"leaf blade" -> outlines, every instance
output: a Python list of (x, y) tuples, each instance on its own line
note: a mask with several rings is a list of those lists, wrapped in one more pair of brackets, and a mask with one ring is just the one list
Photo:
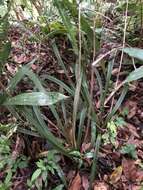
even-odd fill
[(143, 66), (142, 66), (138, 68), (129, 74), (130, 75), (126, 78), (125, 83), (131, 82), (137, 80), (141, 78), (143, 78)]
[(58, 102), (59, 101), (67, 98), (68, 97), (60, 93), (54, 92), (33, 92), (31, 93), (23, 93), (19, 95), (15, 96), (11, 98), (9, 98), (2, 104), (7, 105), (29, 105), (36, 106), (34, 105), (39, 106), (47, 106), (52, 105)]
[(129, 56), (142, 60), (143, 60), (143, 49), (137, 48), (123, 48), (123, 52), (127, 53)]

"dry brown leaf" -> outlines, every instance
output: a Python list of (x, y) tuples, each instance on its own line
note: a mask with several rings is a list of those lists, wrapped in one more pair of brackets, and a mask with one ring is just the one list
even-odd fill
[(74, 178), (71, 184), (71, 185), (68, 190), (80, 190), (81, 188), (81, 178), (78, 172), (75, 178)]
[(6, 66), (7, 70), (11, 73), (10, 74), (14, 75), (17, 71), (17, 67), (14, 67), (14, 66), (7, 63)]
[(122, 173), (122, 166), (120, 166), (116, 168), (113, 172), (110, 177), (110, 180), (111, 184), (115, 184), (116, 183), (120, 180)]
[(137, 102), (130, 100), (126, 102), (125, 107), (127, 107), (129, 111), (128, 115), (127, 116), (128, 119), (130, 119), (134, 117), (136, 115), (137, 111)]
[(138, 150), (137, 154), (139, 158), (140, 157), (143, 161), (143, 151), (142, 150)]
[(91, 144), (92, 143), (83, 143), (82, 146), (82, 150), (80, 151), (85, 152), (90, 148)]
[(142, 190), (142, 187), (140, 186), (134, 185), (133, 187), (132, 185), (132, 190)]
[(136, 181), (137, 175), (137, 169), (135, 165), (135, 161), (128, 159), (123, 158), (122, 162), (122, 166), (124, 174), (127, 180), (134, 182)]
[(94, 186), (94, 190), (108, 190), (108, 188), (107, 184), (104, 183), (104, 182), (100, 182)]
[(89, 188), (89, 182), (87, 176), (83, 175), (82, 178), (82, 187), (85, 189), (83, 190), (88, 190)]
[(16, 160), (21, 153), (24, 147), (24, 140), (17, 135), (17, 136), (14, 149), (12, 152), (11, 158), (12, 160)]
[(20, 54), (22, 55), (15, 55), (13, 56), (13, 60), (17, 63), (21, 64), (22, 63), (29, 61), (29, 58), (28, 60), (25, 54)]
[(131, 134), (138, 138), (139, 138), (139, 136), (137, 132), (137, 128), (131, 124), (130, 123), (126, 123), (128, 124), (126, 125), (129, 130)]
[(137, 173), (137, 177), (136, 181), (139, 182), (143, 182), (143, 171), (138, 171)]

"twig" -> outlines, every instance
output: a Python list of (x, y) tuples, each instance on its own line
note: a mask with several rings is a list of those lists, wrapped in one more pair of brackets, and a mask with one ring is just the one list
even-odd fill
[(97, 64), (98, 63), (108, 55), (115, 51), (116, 51), (121, 47), (116, 47), (118, 48), (113, 48), (113, 49), (104, 54), (92, 63), (92, 66), (96, 66)]
[(96, 14), (97, 16), (97, 14), (110, 21), (111, 22), (113, 22), (113, 20), (112, 20), (108, 17), (106, 16), (102, 13), (95, 10), (92, 10), (88, 8), (84, 8), (83, 10), (87, 10), (92, 12)]
[(120, 83), (114, 90), (113, 92), (112, 90), (112, 92), (107, 98), (104, 103), (104, 107), (106, 105), (113, 96), (124, 84), (124, 82)]

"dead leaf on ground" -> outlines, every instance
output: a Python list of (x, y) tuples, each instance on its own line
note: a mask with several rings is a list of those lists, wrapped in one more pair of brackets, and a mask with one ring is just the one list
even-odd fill
[(90, 148), (91, 144), (92, 143), (83, 143), (82, 145), (81, 152), (85, 152)]
[(103, 182), (100, 182), (94, 186), (94, 190), (108, 190), (108, 185), (107, 184)]
[(124, 174), (127, 180), (132, 181), (130, 182), (135, 182), (137, 177), (137, 168), (135, 164), (135, 161), (130, 159), (127, 159), (123, 158), (122, 162), (122, 166)]
[(71, 184), (71, 185), (68, 190), (80, 190), (81, 188), (81, 178), (78, 172), (75, 178), (74, 178)]
[(143, 151), (142, 150), (138, 150), (137, 153), (138, 157), (142, 159), (143, 161)]
[(141, 182), (143, 182), (143, 170), (142, 172), (141, 170), (137, 172), (137, 177), (136, 181), (140, 183)]
[(115, 184), (116, 183), (120, 180), (122, 173), (122, 166), (120, 166), (116, 168), (110, 176), (110, 180), (111, 184)]
[(126, 123), (128, 124), (126, 125), (129, 130), (131, 134), (138, 138), (140, 138), (139, 134), (137, 132), (137, 128), (131, 124), (130, 123)]
[(29, 61), (30, 60), (26, 58), (28, 57), (24, 54), (20, 54), (22, 55), (15, 55), (13, 56), (13, 60), (17, 63), (21, 64), (22, 63)]
[(24, 142), (22, 138), (20, 138), (17, 134), (17, 136), (14, 149), (12, 152), (11, 158), (12, 160), (16, 160), (21, 153), (25, 145), (24, 146)]
[(89, 182), (87, 176), (83, 175), (82, 178), (82, 187), (85, 189), (83, 190), (88, 190), (89, 188)]
[(136, 115), (137, 111), (137, 102), (130, 100), (128, 101), (126, 101), (125, 106), (126, 107), (128, 108), (129, 112), (127, 116), (128, 119), (130, 119), (134, 117)]
[(7, 70), (11, 73), (10, 74), (14, 75), (17, 71), (17, 67), (16, 67), (13, 65), (11, 65), (7, 63), (6, 66)]
[(140, 186), (134, 185), (133, 187), (132, 185), (132, 190), (142, 190), (142, 186)]

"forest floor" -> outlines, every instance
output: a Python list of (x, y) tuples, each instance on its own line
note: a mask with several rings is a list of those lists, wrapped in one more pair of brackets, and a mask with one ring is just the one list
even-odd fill
[[(103, 144), (102, 145), (99, 152), (97, 175), (94, 185), (94, 190), (106, 190), (110, 189), (117, 190), (115, 189), (124, 190), (143, 190), (143, 114), (143, 81), (141, 80), (135, 82), (131, 85), (128, 93), (123, 103), (116, 116), (116, 121), (119, 127), (118, 128), (116, 137), (114, 140), (114, 147), (111, 143)], [(9, 32), (9, 38), (12, 44), (12, 49), (10, 57), (6, 65), (5, 72), (1, 78), (2, 83), (6, 85), (10, 77), (14, 76), (14, 75), (21, 66), (26, 64), (36, 57), (37, 59), (35, 63), (31, 65), (31, 68), (37, 75), (42, 76), (45, 74), (50, 74), (62, 80), (66, 83), (64, 73), (60, 68), (58, 68), (56, 59), (51, 49), (50, 44), (48, 41), (41, 42), (40, 44), (35, 42), (34, 43), (29, 40), (29, 33), (20, 30), (22, 29), (13, 27)], [(11, 148), (17, 155), (17, 157), (23, 154), (30, 158), (28, 167), (17, 170), (16, 174), (13, 178), (13, 190), (27, 190), (27, 180), (34, 170), (37, 157), (41, 152), (49, 151), (45, 141), (40, 138), (31, 137), (28, 143), (26, 135), (14, 134), (12, 139), (16, 142), (13, 143)], [(60, 164), (64, 172), (68, 182), (68, 190), (87, 190), (89, 186), (89, 172), (91, 163), (90, 159), (85, 160), (87, 167), (79, 171), (77, 169), (75, 165), (71, 160), (65, 158), (60, 161)], [(74, 61), (74, 57), (68, 47), (69, 45), (65, 39), (61, 37), (58, 41), (61, 57), (68, 65), (72, 65)], [(16, 120), (5, 110), (0, 110), (4, 113), (0, 115), (1, 124), (13, 123)], [(32, 88), (31, 84), (28, 85), (24, 80), (17, 87), (17, 93), (26, 91)], [(49, 117), (49, 126), (56, 133), (54, 126), (56, 124), (54, 119), (46, 109), (44, 113)], [(58, 178), (51, 175), (49, 179), (49, 186), (56, 183), (58, 184)], [(90, 145), (85, 143), (82, 146), (82, 152), (86, 151)], [(39, 27), (31, 29), (33, 33), (39, 33)], [(58, 88), (52, 84), (49, 84), (53, 91)], [(0, 171), (0, 178), (4, 178), (4, 173)], [(116, 75), (116, 69), (114, 69), (113, 75)], [(107, 108), (110, 112), (110, 107), (108, 104)], [(72, 73), (70, 73), (69, 77), (72, 77)], [(121, 71), (121, 75), (125, 75)], [(95, 98), (96, 94), (94, 94)]]

